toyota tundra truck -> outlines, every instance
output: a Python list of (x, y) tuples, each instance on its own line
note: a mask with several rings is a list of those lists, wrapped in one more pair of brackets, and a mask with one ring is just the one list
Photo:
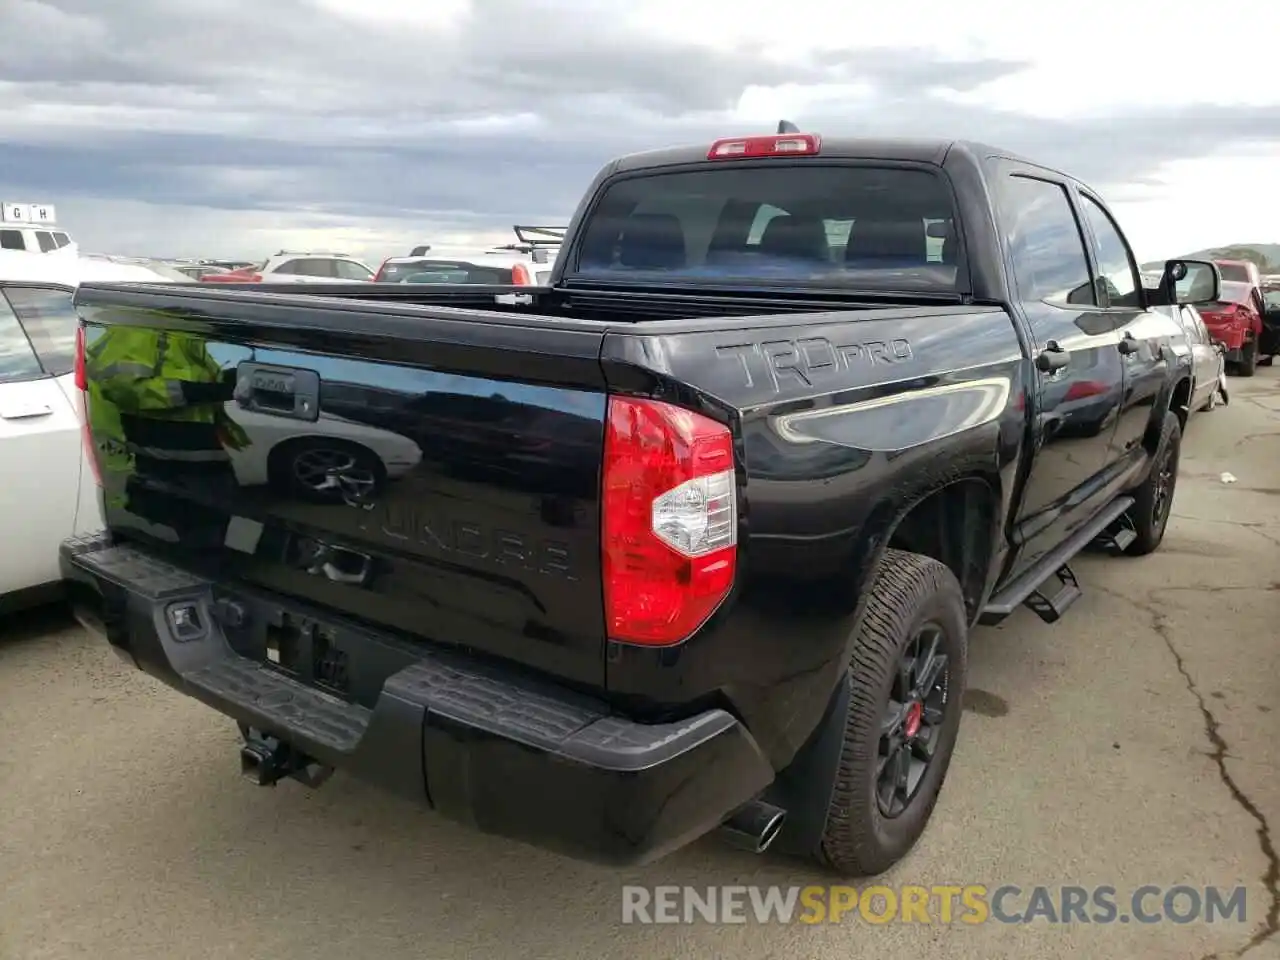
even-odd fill
[[(60, 561), (78, 614), (127, 662), (238, 724), (241, 772), (257, 785), (290, 779), (314, 786), (338, 769), (419, 801), (478, 830), (601, 864), (648, 863), (713, 832), (750, 849), (810, 857), (846, 877), (883, 873), (915, 846), (935, 809), (960, 731), (971, 632), (1025, 607), (1056, 622), (1082, 592), (1069, 562), (1086, 547), (1139, 557), (1159, 547), (1170, 516), (1192, 381), (1171, 304), (1215, 301), (1220, 283), (1211, 263), (1169, 260), (1157, 289), (1145, 291), (1129, 243), (1098, 193), (1066, 174), (983, 144), (834, 138), (783, 131), (627, 156), (606, 165), (586, 192), (544, 286), (363, 283), (327, 286), (82, 284), (76, 378), (85, 400), (86, 447), (101, 488), (106, 530), (63, 544)], [(299, 440), (273, 447), (272, 482), (245, 487), (226, 463), (253, 440), (236, 419), (274, 417)], [(397, 473), (352, 430), (343, 442), (312, 443), (322, 414), (401, 436), (422, 454)]]

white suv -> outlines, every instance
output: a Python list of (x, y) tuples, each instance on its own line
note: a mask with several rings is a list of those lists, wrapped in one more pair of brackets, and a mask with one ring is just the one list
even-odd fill
[(199, 279), (203, 282), (245, 283), (250, 282), (283, 283), (345, 283), (374, 280), (374, 271), (365, 264), (345, 254), (328, 252), (296, 252), (282, 251), (258, 265), (226, 273), (206, 275)]

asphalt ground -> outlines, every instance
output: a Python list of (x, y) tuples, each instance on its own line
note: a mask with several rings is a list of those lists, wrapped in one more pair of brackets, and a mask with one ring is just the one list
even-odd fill
[[(1017, 885), (1002, 913), (1026, 912), (1036, 888), (1113, 886), (1119, 909), (1114, 922), (1026, 922), (945, 923), (934, 906), (928, 922), (870, 923), (854, 908), (838, 922), (746, 923), (623, 924), (623, 885), (808, 885), (834, 882), (805, 864), (738, 852), (709, 839), (645, 869), (620, 872), (577, 863), (474, 833), (340, 774), (314, 793), (294, 783), (258, 790), (238, 777), (237, 732), (229, 721), (125, 666), (57, 609), (0, 625), (0, 959), (355, 958), (799, 958), (898, 957), (1123, 958), (1280, 957), (1280, 875), (1271, 824), (1280, 823), (1280, 643), (1280, 371), (1263, 368), (1253, 380), (1232, 379), (1232, 404), (1193, 418), (1187, 433), (1173, 519), (1161, 551), (1143, 560), (1088, 555), (1075, 565), (1086, 593), (1061, 623), (1045, 626), (1027, 611), (971, 637), (971, 686), (957, 754), (934, 818), (920, 846), (882, 882), (899, 894), (903, 885)], [(1159, 917), (1163, 892), (1177, 886), (1245, 888), (1245, 917), (1139, 923), (1128, 911), (1131, 895), (1148, 884), (1161, 889), (1142, 902)], [(1179, 916), (1195, 905), (1184, 891)]]

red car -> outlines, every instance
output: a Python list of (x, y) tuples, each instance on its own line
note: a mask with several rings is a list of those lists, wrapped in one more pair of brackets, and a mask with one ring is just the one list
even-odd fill
[(1226, 279), (1228, 273), (1224, 270), (1219, 301), (1197, 308), (1211, 336), (1225, 345), (1225, 355), (1228, 367), (1242, 376), (1253, 376), (1259, 359), (1259, 343), (1262, 335), (1265, 307), (1259, 286), (1252, 282), (1239, 282)]
[(262, 276), (253, 268), (244, 268), (223, 273), (206, 275), (200, 278), (201, 282), (208, 283), (233, 283), (262, 282)]

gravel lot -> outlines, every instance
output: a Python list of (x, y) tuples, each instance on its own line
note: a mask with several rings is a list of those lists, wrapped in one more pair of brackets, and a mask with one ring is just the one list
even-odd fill
[(696, 957), (777, 958), (918, 957), (944, 951), (954, 957), (1200, 958), (1237, 956), (1254, 939), (1248, 957), (1280, 958), (1279, 916), (1277, 861), (1269, 824), (1280, 823), (1280, 649), (1275, 632), (1280, 599), (1280, 376), (1264, 367), (1253, 380), (1233, 379), (1232, 405), (1192, 419), (1168, 538), (1158, 554), (1139, 560), (1088, 556), (1077, 565), (1086, 594), (1062, 623), (1047, 627), (1026, 611), (973, 637), (971, 691), (958, 754), (932, 825), (920, 847), (886, 882), (900, 884), (1114, 885), (1123, 895), (1144, 884), (1248, 885), (1247, 923), (871, 926), (857, 919), (819, 926), (622, 926), (621, 884), (813, 883), (828, 880), (805, 865), (749, 856), (708, 840), (645, 870), (618, 874), (483, 837), (340, 775), (315, 793), (295, 784), (258, 790), (238, 778), (237, 735), (232, 723), (124, 666), (57, 610), (0, 625), (0, 958), (273, 958), (447, 958)]

